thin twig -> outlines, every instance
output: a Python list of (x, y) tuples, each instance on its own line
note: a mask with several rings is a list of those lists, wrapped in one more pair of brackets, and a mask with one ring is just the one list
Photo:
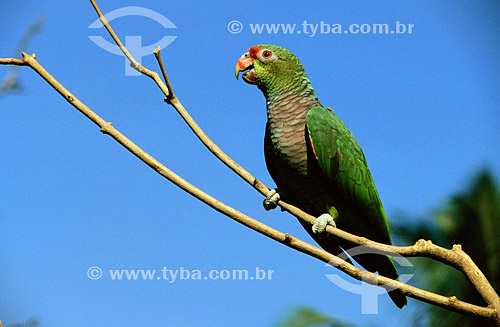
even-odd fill
[(165, 101), (170, 104), (171, 100), (176, 97), (174, 93), (173, 93), (171, 85), (164, 66), (163, 63), (161, 56), (161, 49), (159, 45), (153, 52), (158, 63), (168, 90), (169, 91), (169, 95), (165, 98)]
[(26, 66), (26, 62), (22, 59), (12, 58), (0, 58), (0, 64), (5, 65), (25, 66)]

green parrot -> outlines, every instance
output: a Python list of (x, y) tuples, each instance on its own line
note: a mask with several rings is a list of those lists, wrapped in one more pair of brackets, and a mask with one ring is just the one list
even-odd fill
[[(277, 186), (268, 195), (264, 201), (264, 207), (268, 210), (275, 208), (277, 200), (281, 199), (318, 218), (313, 226), (301, 221), (302, 225), (319, 245), (336, 256), (356, 245), (325, 234), (326, 225), (330, 224), (346, 231), (381, 243), (392, 244), (385, 213), (361, 148), (351, 132), (331, 109), (325, 107), (320, 103), (301, 63), (295, 55), (288, 50), (274, 45), (257, 45), (252, 47), (238, 59), (235, 70), (236, 79), (241, 71), (244, 82), (257, 86), (265, 96), (267, 108), (267, 121), (264, 142), (265, 159), (268, 170)], [(399, 276), (391, 257), (383, 255), (370, 253), (357, 255), (354, 259), (366, 269), (397, 280)], [(389, 295), (395, 304), (400, 308), (407, 304), (406, 296), (399, 290), (391, 290)]]

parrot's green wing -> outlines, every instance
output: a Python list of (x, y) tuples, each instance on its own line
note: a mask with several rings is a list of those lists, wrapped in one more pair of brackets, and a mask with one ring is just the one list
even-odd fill
[[(349, 212), (358, 211), (366, 220), (359, 224), (352, 222), (344, 222), (351, 226), (362, 225), (360, 232), (364, 230), (363, 226), (368, 227), (366, 236), (373, 240), (385, 243), (391, 243), (388, 225), (383, 208), (361, 148), (352, 134), (338, 117), (330, 110), (323, 107), (314, 107), (308, 113), (306, 119), (307, 128), (313, 152), (323, 173), (331, 185), (333, 197), (331, 205), (336, 206), (346, 206)], [(339, 217), (340, 221), (349, 218), (355, 219), (363, 217)]]
[[(326, 200), (326, 210), (330, 211), (330, 207), (335, 207), (339, 213), (336, 223), (338, 227), (356, 235), (363, 236), (375, 241), (387, 244), (392, 244), (387, 221), (383, 207), (361, 148), (352, 134), (340, 119), (330, 110), (320, 106), (312, 108), (307, 114), (306, 123), (311, 149), (319, 164), (320, 170), (330, 187), (329, 196)], [(367, 254), (354, 257), (362, 266), (371, 271), (377, 271), (382, 275), (397, 280), (398, 274), (391, 257), (375, 254)], [(406, 297), (398, 291), (388, 293), (400, 308), (406, 304)]]

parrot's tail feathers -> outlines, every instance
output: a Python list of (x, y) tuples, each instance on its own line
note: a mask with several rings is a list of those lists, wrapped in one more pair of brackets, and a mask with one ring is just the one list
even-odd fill
[(406, 296), (402, 293), (402, 291), (398, 289), (395, 289), (391, 291), (388, 291), (388, 294), (397, 307), (401, 309), (406, 305), (407, 305), (407, 300)]
[[(379, 266), (378, 273), (383, 276), (396, 280), (399, 280), (399, 276), (391, 257), (387, 257), (388, 260), (384, 262), (384, 264)], [(401, 290), (397, 289), (387, 290), (390, 297), (397, 307), (401, 309), (403, 307), (407, 304), (407, 299)]]

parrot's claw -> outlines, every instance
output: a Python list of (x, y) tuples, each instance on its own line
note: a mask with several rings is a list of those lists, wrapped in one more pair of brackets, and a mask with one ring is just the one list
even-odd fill
[(321, 234), (325, 232), (327, 225), (332, 225), (330, 226), (336, 227), (336, 224), (334, 220), (330, 214), (325, 213), (318, 217), (314, 223), (312, 227), (313, 232), (317, 234)]
[(280, 199), (280, 194), (278, 193), (278, 189), (275, 188), (275, 189), (270, 190), (265, 199), (263, 203), (263, 205), (266, 211), (268, 211), (276, 208), (277, 207), (277, 203)]

